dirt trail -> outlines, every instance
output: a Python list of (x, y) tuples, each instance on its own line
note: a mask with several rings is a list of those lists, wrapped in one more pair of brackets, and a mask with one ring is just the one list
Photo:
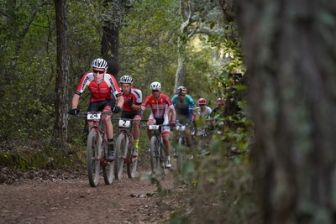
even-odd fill
[[(125, 177), (120, 181), (115, 181), (112, 185), (106, 186), (101, 179), (99, 186), (95, 188), (90, 187), (85, 177), (81, 177), (76, 179), (62, 180), (26, 180), (12, 185), (0, 184), (0, 223), (65, 223), (69, 224), (74, 223), (161, 223), (168, 221), (170, 211), (169, 206), (164, 207), (159, 196), (155, 185), (151, 184), (149, 180), (140, 179), (130, 180)], [(165, 189), (173, 189), (173, 179), (172, 174), (168, 174), (162, 184)]]

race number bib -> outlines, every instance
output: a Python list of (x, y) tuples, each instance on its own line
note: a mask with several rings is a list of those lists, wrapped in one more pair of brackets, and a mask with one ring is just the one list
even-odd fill
[(125, 128), (129, 128), (131, 125), (131, 121), (130, 120), (126, 120), (120, 119), (118, 124), (119, 126), (120, 127)]
[(97, 113), (98, 112), (88, 112), (87, 115), (87, 120), (100, 120), (101, 118), (101, 112)]

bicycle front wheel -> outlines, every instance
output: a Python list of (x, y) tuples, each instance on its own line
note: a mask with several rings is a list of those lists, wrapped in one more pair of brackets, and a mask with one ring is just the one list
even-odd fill
[[(112, 184), (115, 178), (114, 169), (115, 171), (115, 160), (111, 161), (109, 161), (104, 163), (103, 168), (103, 175), (105, 184), (108, 185)], [(105, 141), (105, 144), (103, 144), (105, 155), (107, 155), (108, 147)]]
[(154, 174), (158, 171), (161, 172), (161, 168), (160, 149), (160, 143), (159, 139), (155, 136), (152, 136), (150, 142), (150, 160), (152, 173)]
[(178, 143), (176, 151), (177, 167), (178, 172), (182, 172), (183, 164), (184, 160), (184, 156), (182, 150), (183, 152), (183, 143), (184, 145), (183, 139), (184, 138), (180, 137), (179, 136)]
[(135, 157), (133, 157), (133, 151), (134, 149), (132, 145), (129, 145), (129, 148), (127, 156), (127, 173), (129, 178), (133, 178), (137, 177), (137, 171), (138, 159)]
[(91, 187), (95, 187), (97, 186), (99, 182), (100, 168), (100, 159), (101, 153), (99, 153), (101, 150), (102, 137), (100, 135), (95, 129), (91, 129), (88, 135), (87, 142), (87, 149), (86, 147), (87, 155), (87, 164), (88, 176), (89, 182)]
[(117, 139), (116, 145), (117, 165), (116, 174), (116, 178), (120, 181), (123, 175), (123, 170), (124, 162), (126, 158), (129, 145), (129, 139), (127, 135), (123, 133), (120, 133)]

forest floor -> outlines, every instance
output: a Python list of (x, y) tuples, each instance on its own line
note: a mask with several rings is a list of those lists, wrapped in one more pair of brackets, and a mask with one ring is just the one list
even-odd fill
[[(169, 172), (167, 176), (160, 182), (163, 190), (159, 192), (157, 186), (151, 183), (150, 178), (146, 178), (148, 171), (141, 170), (141, 177), (137, 179), (128, 179), (126, 173), (121, 181), (113, 181), (112, 185), (105, 185), (102, 178), (100, 184), (95, 188), (90, 187), (86, 175), (84, 171), (34, 171), (22, 173), (18, 175), (11, 181), (0, 185), (0, 223), (68, 223), (66, 224), (79, 223), (83, 224), (90, 223), (167, 223), (171, 215), (178, 206), (178, 201), (173, 196), (172, 191), (183, 191), (183, 187), (179, 187), (175, 186), (174, 181), (173, 172)], [(11, 172), (6, 168), (1, 168), (1, 173), (0, 177), (9, 179), (4, 174)]]

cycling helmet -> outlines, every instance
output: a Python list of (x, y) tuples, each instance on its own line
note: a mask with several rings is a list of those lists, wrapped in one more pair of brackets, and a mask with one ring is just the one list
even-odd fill
[(185, 95), (187, 91), (186, 87), (182, 86), (179, 86), (176, 91), (176, 94), (181, 95)]
[(107, 67), (107, 63), (106, 60), (105, 60), (101, 58), (97, 58), (93, 60), (91, 64), (92, 68), (100, 69), (104, 69), (106, 70), (108, 66)]
[(199, 106), (204, 105), (208, 104), (207, 103), (206, 99), (204, 98), (199, 98), (198, 100), (198, 104)]
[(150, 85), (150, 89), (153, 90), (159, 90), (160, 92), (161, 88), (161, 84), (159, 82), (155, 81), (156, 82), (152, 82)]
[(120, 83), (128, 84), (132, 84), (133, 82), (133, 78), (132, 77), (128, 75), (125, 75), (120, 78)]

